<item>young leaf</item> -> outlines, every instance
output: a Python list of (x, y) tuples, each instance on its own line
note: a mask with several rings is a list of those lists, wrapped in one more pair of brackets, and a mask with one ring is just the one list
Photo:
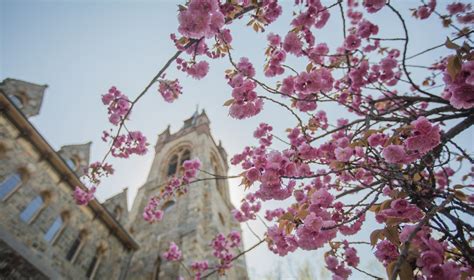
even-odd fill
[(450, 49), (458, 50), (460, 47), (460, 46), (456, 44), (449, 39), (449, 37), (447, 37), (445, 44), (446, 47)]
[(229, 106), (233, 104), (234, 100), (235, 99), (230, 99), (226, 101), (223, 105), (224, 106)]
[(447, 71), (450, 76), (452, 80), (455, 80), (456, 76), (460, 73), (462, 65), (460, 60), (458, 56), (453, 56), (449, 58), (448, 57), (447, 70)]

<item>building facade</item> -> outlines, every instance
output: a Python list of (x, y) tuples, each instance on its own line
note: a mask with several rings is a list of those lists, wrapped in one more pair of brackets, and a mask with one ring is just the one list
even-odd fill
[[(54, 150), (27, 119), (39, 113), (46, 87), (13, 79), (5, 79), (0, 86), (0, 279), (176, 279), (179, 275), (186, 276), (186, 272), (179, 265), (162, 260), (159, 255), (167, 249), (171, 240), (179, 245), (183, 252), (183, 263), (188, 264), (194, 260), (213, 259), (209, 241), (219, 232), (240, 231), (240, 227), (229, 214), (232, 207), (230, 200), (227, 179), (206, 180), (190, 186), (187, 194), (177, 200), (164, 201), (161, 206), (166, 212), (163, 222), (149, 224), (142, 219), (142, 211), (150, 196), (157, 193), (167, 178), (180, 172), (180, 164), (187, 159), (197, 157), (202, 161), (203, 169), (219, 175), (227, 174), (227, 156), (222, 146), (215, 143), (210, 132), (209, 120), (204, 111), (193, 115), (178, 132), (171, 134), (169, 128), (159, 135), (155, 150), (155, 156), (147, 181), (139, 190), (130, 213), (127, 204), (127, 189), (101, 203), (94, 199), (86, 206), (79, 206), (74, 203), (72, 192), (76, 186), (86, 188), (79, 179), (83, 170), (89, 163), (90, 143), (64, 146), (58, 152)], [(245, 259), (238, 259), (225, 277), (214, 276), (214, 279), (247, 279)]]

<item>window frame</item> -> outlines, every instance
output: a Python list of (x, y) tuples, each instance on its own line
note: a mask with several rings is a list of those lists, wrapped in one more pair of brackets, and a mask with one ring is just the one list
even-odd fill
[[(66, 221), (64, 215), (58, 215), (51, 225), (48, 229), (49, 230), (45, 233), (43, 238), (45, 242), (46, 242), (51, 245), (54, 245), (56, 241), (57, 241), (64, 230), (66, 226)], [(61, 223), (58, 229), (54, 232), (52, 238), (51, 236), (50, 240), (47, 240), (46, 237), (55, 224), (58, 220), (59, 218), (61, 221)]]
[(3, 186), (10, 178), (15, 177), (19, 179), (16, 183), (10, 190), (6, 192), (5, 196), (1, 197), (0, 200), (1, 202), (8, 200), (19, 188), (24, 182), (24, 179), (21, 173), (17, 171), (13, 173), (4, 178), (4, 179), (0, 184), (0, 190)]
[[(169, 157), (166, 166), (165, 164), (166, 168), (164, 171), (165, 177), (169, 178), (178, 175), (182, 175), (182, 166), (184, 162), (184, 161), (189, 160), (191, 159), (192, 153), (191, 149), (189, 147), (185, 146), (178, 149)], [(169, 170), (174, 170), (173, 174)], [(170, 167), (173, 166), (173, 168)]]
[[(21, 211), (20, 215), (20, 219), (28, 225), (34, 222), (36, 219), (45, 208), (46, 206), (46, 200), (43, 195), (39, 194), (35, 198), (31, 200), (25, 208)], [(25, 218), (22, 217), (24, 214), (29, 212), (25, 212), (31, 207), (33, 207), (36, 205), (32, 203), (34, 203), (39, 200), (40, 204), (35, 207), (37, 208), (32, 210), (35, 211)]]
[(176, 206), (176, 201), (175, 201), (171, 199), (169, 200), (168, 200), (164, 203), (163, 204), (161, 208), (161, 210), (165, 213), (167, 213), (171, 209)]

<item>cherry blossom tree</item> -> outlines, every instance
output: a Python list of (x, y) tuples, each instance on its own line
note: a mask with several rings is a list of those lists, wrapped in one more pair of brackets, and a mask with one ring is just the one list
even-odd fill
[[(296, 250), (316, 250), (326, 247), (325, 262), (334, 279), (347, 279), (354, 269), (376, 279), (381, 277), (359, 268), (358, 246), (372, 246), (375, 257), (385, 266), (388, 279), (467, 279), (474, 276), (473, 224), (474, 204), (473, 186), (474, 160), (468, 148), (456, 143), (455, 137), (467, 132), (474, 123), (474, 55), (471, 37), (474, 15), (471, 4), (459, 2), (440, 4), (434, 0), (414, 2), (410, 15), (420, 21), (434, 17), (452, 33), (448, 38), (439, 38), (440, 44), (409, 56), (409, 46), (421, 39), (409, 37), (409, 27), (394, 1), (382, 0), (342, 0), (324, 4), (318, 0), (295, 0), (295, 8), (289, 30), (267, 34), (268, 47), (262, 55), (265, 65), (256, 65), (246, 57), (233, 57), (232, 43), (235, 39), (229, 28), (234, 22), (243, 21), (256, 32), (262, 32), (283, 14), (278, 0), (192, 0), (179, 6), (177, 34), (170, 34), (177, 51), (136, 97), (130, 98), (114, 86), (101, 97), (107, 107), (111, 129), (104, 132), (102, 139), (111, 145), (102, 161), (92, 164), (85, 175), (91, 186), (89, 190), (77, 188), (74, 194), (78, 204), (90, 202), (101, 179), (114, 173), (108, 157), (128, 158), (134, 154), (141, 155), (147, 152), (147, 138), (140, 132), (126, 129), (134, 107), (149, 90), (158, 92), (166, 102), (176, 102), (185, 90), (176, 78), (167, 77), (167, 70), (173, 66), (198, 80), (206, 76), (210, 69), (209, 60), (226, 60), (230, 68), (224, 73), (229, 87), (229, 99), (226, 103), (231, 118), (242, 119), (255, 117), (267, 106), (281, 106), (294, 121), (294, 127), (284, 131), (274, 131), (271, 119), (259, 125), (254, 132), (255, 143), (250, 143), (231, 159), (231, 164), (241, 167), (242, 173), (231, 177), (202, 170), (199, 159), (184, 161), (182, 175), (163, 183), (161, 195), (151, 197), (142, 217), (151, 223), (160, 221), (164, 215), (159, 206), (168, 198), (184, 195), (194, 182), (219, 178), (240, 178), (247, 194), (232, 215), (240, 222), (258, 219), (262, 213), (269, 224), (265, 238), (244, 252), (237, 252), (241, 239), (238, 233), (220, 234), (210, 241), (218, 266), (207, 260), (197, 260), (188, 268), (186, 278), (204, 279), (215, 273), (224, 274), (236, 258), (265, 243), (273, 253), (284, 256)], [(378, 38), (379, 26), (369, 18), (382, 10), (389, 12), (402, 33), (390, 38)], [(327, 25), (329, 17), (337, 17), (343, 23), (337, 48), (332, 48), (325, 42), (317, 42), (318, 30), (332, 27)], [(348, 241), (346, 236), (356, 235), (361, 229), (368, 217), (383, 226), (359, 241)], [(447, 56), (432, 59), (428, 65), (410, 65), (412, 58), (445, 48)], [(324, 103), (334, 104), (351, 117), (332, 120), (331, 113), (317, 108)], [(181, 250), (173, 242), (163, 256), (168, 261), (181, 261)], [(271, 200), (292, 203), (288, 206), (261, 212), (261, 204)], [(296, 66), (288, 63), (290, 57), (301, 62)], [(395, 42), (402, 43), (402, 48), (394, 47)], [(285, 148), (275, 147), (276, 140)]]

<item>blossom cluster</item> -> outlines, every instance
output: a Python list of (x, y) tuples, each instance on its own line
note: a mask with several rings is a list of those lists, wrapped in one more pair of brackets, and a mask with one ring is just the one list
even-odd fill
[(181, 93), (182, 95), (182, 88), (180, 85), (178, 80), (172, 80), (174, 81), (168, 80), (160, 80), (159, 82), (159, 86), (158, 90), (159, 92), (162, 96), (165, 101), (171, 103), (178, 98)]
[(95, 163), (91, 163), (88, 167), (84, 169), (84, 172), (87, 177), (92, 183), (96, 184), (100, 184), (102, 176), (103, 177), (107, 177), (114, 174), (114, 170), (111, 164), (98, 162), (93, 162)]
[(250, 193), (248, 194), (247, 194), (241, 205), (239, 210), (237, 209), (233, 209), (232, 212), (233, 217), (239, 222), (244, 222), (249, 220), (253, 220), (257, 217), (256, 216), (255, 214), (259, 212), (261, 207), (261, 205), (260, 201), (257, 201), (255, 195), (251, 193)]
[(134, 154), (140, 155), (144, 155), (148, 151), (147, 146), (149, 145), (145, 136), (139, 131), (131, 131), (126, 134), (119, 135), (112, 139), (113, 144), (111, 148), (111, 152), (112, 156), (122, 158), (127, 158)]
[(409, 163), (424, 155), (437, 146), (441, 140), (440, 130), (438, 125), (433, 125), (429, 120), (424, 117), (420, 117), (411, 123), (412, 130), (410, 135), (406, 140), (403, 145), (396, 145), (392, 144), (385, 147), (382, 153), (385, 159), (389, 163)]
[(211, 243), (211, 247), (213, 248), (213, 255), (220, 260), (219, 270), (223, 270), (231, 268), (231, 263), (234, 257), (233, 248), (238, 248), (241, 242), (241, 238), (240, 233), (236, 231), (232, 231), (226, 236), (221, 233), (215, 236)]
[(443, 95), (445, 99), (449, 100), (450, 104), (457, 109), (467, 109), (474, 108), (474, 61), (466, 61), (462, 66), (460, 72), (454, 77), (451, 76), (448, 71), (445, 71), (443, 79), (446, 85), (445, 91)]
[(204, 260), (205, 261), (195, 261), (191, 264), (191, 268), (194, 273), (195, 273), (194, 278), (196, 280), (200, 280), (203, 272), (207, 270), (209, 267), (208, 261)]
[(263, 100), (257, 96), (255, 89), (257, 84), (251, 79), (255, 73), (254, 68), (246, 58), (242, 58), (238, 65), (239, 72), (227, 76), (229, 85), (233, 88), (232, 93), (233, 101), (229, 109), (229, 115), (237, 119), (242, 119), (254, 116), (262, 111), (263, 105)]
[(182, 253), (178, 246), (173, 242), (171, 242), (167, 251), (162, 254), (163, 258), (167, 260), (168, 261), (179, 261), (182, 257)]
[(93, 186), (89, 189), (84, 190), (84, 189), (78, 186), (76, 186), (74, 191), (73, 193), (73, 197), (77, 205), (86, 205), (91, 201), (94, 199), (94, 194), (96, 190), (96, 188), (97, 187)]
[(109, 90), (106, 94), (102, 95), (102, 101), (104, 105), (108, 105), (109, 122), (114, 125), (118, 125), (122, 121), (129, 116), (130, 106), (131, 108), (131, 103), (126, 95), (125, 95), (114, 86), (109, 89)]
[(221, 29), (224, 24), (225, 20), (224, 16), (220, 10), (218, 0), (191, 0), (186, 8), (183, 7), (178, 16), (179, 25), (178, 30), (184, 36), (195, 39), (200, 39), (201, 37), (205, 37), (209, 38), (213, 36)]

